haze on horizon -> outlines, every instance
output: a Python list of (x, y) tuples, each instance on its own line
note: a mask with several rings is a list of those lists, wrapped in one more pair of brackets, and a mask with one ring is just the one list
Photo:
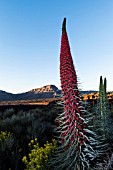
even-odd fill
[(113, 0), (82, 0), (78, 1), (72, 0), (59, 0), (55, 1), (45, 0), (33, 0), (35, 1), (27, 0), (16, 0), (1, 0), (0, 3), (0, 90), (2, 90), (13, 93), (20, 93), (28, 91), (35, 88), (41, 87), (45, 85), (53, 84), (60, 88), (59, 61), (60, 52), (61, 30), (63, 18), (66, 17), (67, 19), (67, 32), (69, 40), (72, 56), (74, 61), (75, 69), (77, 73), (82, 90), (98, 90), (100, 76), (102, 75), (103, 78), (107, 78), (107, 91), (113, 91), (113, 19)]

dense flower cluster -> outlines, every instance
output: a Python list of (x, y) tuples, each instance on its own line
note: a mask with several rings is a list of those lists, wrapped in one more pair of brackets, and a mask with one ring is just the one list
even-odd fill
[(77, 79), (76, 71), (75, 71), (73, 62), (70, 50), (69, 41), (68, 43), (68, 38), (65, 26), (66, 26), (66, 19), (64, 19), (62, 30), (61, 48), (60, 53), (60, 70), (61, 84), (62, 92), (64, 99), (65, 102), (64, 103), (65, 120), (67, 123), (67, 128), (65, 128), (62, 132), (62, 139), (63, 143), (65, 141), (65, 137), (71, 135), (70, 140), (69, 142), (73, 143), (74, 140), (78, 140), (78, 142), (81, 146), (83, 143), (83, 142), (87, 140), (87, 137), (84, 135), (83, 128), (86, 128), (86, 125), (83, 118), (84, 116), (84, 111), (81, 109), (83, 109), (81, 105), (81, 100), (79, 96), (79, 93)]

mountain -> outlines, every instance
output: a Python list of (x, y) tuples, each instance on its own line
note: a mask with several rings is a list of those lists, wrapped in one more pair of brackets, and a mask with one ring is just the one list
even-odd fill
[[(24, 93), (14, 94), (10, 93), (0, 90), (0, 101), (10, 101), (21, 100), (25, 100), (40, 99), (44, 99), (48, 98), (61, 97), (61, 90), (60, 90), (54, 85), (48, 85), (44, 86), (40, 88), (33, 89), (29, 91)], [(98, 92), (96, 91), (91, 90), (89, 91), (80, 91), (80, 93), (81, 95), (86, 94), (88, 94), (94, 92)]]
[(13, 100), (13, 95), (14, 94), (10, 93), (0, 90), (0, 101), (9, 101)]
[(0, 101), (8, 101), (23, 100), (29, 100), (36, 99), (49, 98), (60, 97), (61, 95), (61, 90), (60, 90), (54, 85), (48, 85), (44, 86), (40, 88), (33, 89), (29, 91), (24, 93), (14, 94), (10, 93), (0, 90)]

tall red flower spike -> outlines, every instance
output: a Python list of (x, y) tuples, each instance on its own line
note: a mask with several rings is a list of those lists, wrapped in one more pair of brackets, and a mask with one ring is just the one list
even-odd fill
[[(69, 142), (73, 143), (74, 139), (78, 140), (78, 145), (83, 145), (84, 141), (87, 141), (87, 137), (85, 133), (85, 137), (84, 135), (85, 131), (83, 134), (83, 128), (86, 128), (86, 124), (84, 121), (83, 116), (84, 118), (84, 113), (82, 110), (81, 101), (78, 88), (76, 71), (75, 71), (73, 62), (70, 50), (66, 29), (66, 18), (64, 18), (62, 29), (61, 49), (60, 52), (60, 70), (61, 84), (62, 92), (64, 99), (64, 109), (65, 115), (64, 115), (66, 119), (65, 121), (67, 122), (68, 128), (63, 130), (62, 133), (62, 141), (64, 142), (67, 135), (70, 135), (70, 139)], [(79, 147), (78, 147), (79, 149), (81, 148)]]
[(94, 145), (98, 142), (93, 138), (95, 136), (93, 132), (88, 129), (87, 124), (86, 118), (84, 118), (86, 112), (83, 107), (78, 88), (77, 77), (72, 58), (67, 34), (66, 29), (66, 18), (64, 18), (62, 29), (61, 47), (60, 52), (60, 73), (61, 83), (62, 93), (64, 100), (64, 113), (60, 114), (58, 118), (60, 123), (58, 128), (57, 129), (58, 135), (60, 132), (60, 136), (58, 138), (60, 145), (57, 149), (55, 153), (55, 157), (52, 161), (52, 165), (53, 165), (52, 169), (69, 170), (81, 170), (88, 169), (90, 166), (90, 162), (96, 157), (96, 153), (94, 149)]

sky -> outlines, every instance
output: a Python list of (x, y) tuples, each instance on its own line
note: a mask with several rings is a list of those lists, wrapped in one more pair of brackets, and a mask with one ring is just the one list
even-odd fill
[(69, 40), (72, 55), (79, 82), (79, 88), (83, 90), (98, 90), (99, 86), (99, 80), (101, 75), (107, 78), (107, 90), (109, 91), (113, 90), (113, 0), (0, 0), (0, 90), (2, 90), (13, 93), (19, 93), (28, 91), (35, 88), (41, 87), (45, 85), (53, 84), (60, 88), (60, 79), (59, 62), (62, 27), (63, 18), (66, 17), (67, 19), (67, 32)]

